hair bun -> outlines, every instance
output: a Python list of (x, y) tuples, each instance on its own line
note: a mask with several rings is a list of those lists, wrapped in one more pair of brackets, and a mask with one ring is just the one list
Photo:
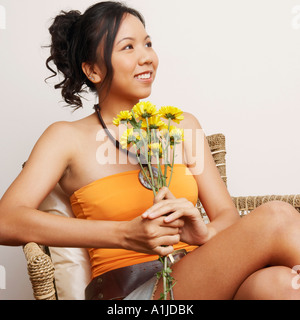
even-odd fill
[(51, 49), (51, 54), (53, 58), (53, 61), (56, 65), (58, 70), (62, 72), (65, 76), (70, 76), (71, 71), (69, 67), (69, 56), (68, 54), (71, 43), (74, 28), (74, 24), (80, 19), (81, 15), (82, 14), (78, 11), (73, 10), (68, 12), (62, 11), (60, 15), (56, 16), (52, 25), (50, 26), (49, 31), (51, 35), (52, 44)]
[(68, 12), (62, 11), (60, 12), (62, 13), (57, 16), (56, 16), (53, 23), (49, 29), (51, 36), (53, 36), (61, 32), (69, 33), (70, 29), (72, 28), (73, 24), (79, 20), (81, 16), (81, 12), (74, 10)]

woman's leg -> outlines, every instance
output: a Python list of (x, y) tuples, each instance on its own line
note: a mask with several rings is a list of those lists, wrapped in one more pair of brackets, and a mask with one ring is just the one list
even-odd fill
[[(233, 299), (238, 290), (248, 277), (266, 266), (285, 266), (291, 268), (296, 265), (300, 264), (300, 215), (293, 207), (283, 202), (275, 201), (262, 205), (235, 224), (221, 232), (204, 245), (190, 253), (172, 267), (173, 271), (172, 275), (177, 282), (174, 288), (174, 299)], [(156, 300), (163, 290), (161, 279), (154, 297)]]
[(293, 273), (291, 268), (280, 266), (273, 266), (275, 267), (270, 267), (259, 270), (251, 275), (246, 279), (238, 290), (234, 298), (234, 299), (239, 300), (274, 300), (272, 299), (281, 300), (300, 300), (300, 291), (297, 287), (293, 286), (293, 281), (296, 276), (298, 281), (298, 277), (297, 274)]

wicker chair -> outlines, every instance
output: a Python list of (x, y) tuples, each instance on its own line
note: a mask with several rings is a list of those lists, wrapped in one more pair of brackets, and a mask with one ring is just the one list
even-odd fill
[[(28, 272), (31, 281), (35, 299), (40, 300), (56, 300), (57, 298), (54, 275), (54, 266), (49, 255), (49, 251), (47, 247), (40, 246), (37, 244), (32, 242), (25, 245), (23, 248), (27, 262)], [(279, 200), (287, 202), (293, 205), (300, 213), (300, 195), (290, 195), (280, 196), (271, 195), (267, 196), (231, 197), (241, 216), (248, 214), (257, 207), (266, 202), (274, 200)], [(226, 186), (227, 186), (226, 166), (225, 155), (226, 157), (225, 136), (222, 134), (216, 134), (207, 137), (207, 138), (212, 154), (221, 176)], [(197, 206), (204, 219), (208, 219), (199, 200)]]

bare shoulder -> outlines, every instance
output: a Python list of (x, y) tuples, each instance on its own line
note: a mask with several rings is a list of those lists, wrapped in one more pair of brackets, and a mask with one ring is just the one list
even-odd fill
[(78, 121), (71, 122), (65, 121), (59, 121), (48, 126), (41, 135), (35, 144), (29, 156), (23, 169), (11, 185), (3, 197), (9, 205), (17, 205), (26, 206), (32, 208), (37, 208), (45, 197), (54, 187), (71, 167), (73, 159), (76, 158), (76, 149), (78, 144), (82, 144), (82, 122)]
[(68, 158), (68, 163), (76, 152), (77, 148), (84, 143), (84, 140), (91, 127), (91, 117), (87, 117), (79, 120), (73, 121), (61, 121), (55, 122), (48, 126), (42, 134), (35, 145), (33, 149), (33, 154), (38, 150), (39, 150), (38, 154), (42, 155), (43, 154), (55, 153), (56, 157), (59, 157), (59, 153), (63, 158)]
[(186, 164), (190, 167), (195, 166), (197, 159), (199, 159), (198, 151), (201, 149), (198, 147), (203, 145), (204, 135), (202, 128), (197, 118), (193, 113), (185, 112), (181, 115), (185, 118), (178, 124), (174, 123), (175, 126), (181, 129), (183, 129), (184, 133), (184, 139), (182, 143), (184, 154), (184, 160)]
[(47, 147), (53, 147), (54, 149), (67, 151), (73, 146), (80, 137), (81, 132), (80, 128), (77, 123), (77, 121), (73, 122), (65, 121), (59, 121), (53, 123), (46, 128), (37, 142), (36, 145), (44, 145)]
[(72, 122), (64, 121), (59, 121), (51, 124), (47, 127), (42, 135), (42, 137), (44, 136), (56, 138), (63, 136), (67, 139), (71, 137), (72, 135), (76, 134), (77, 129), (76, 131), (77, 126)]
[(184, 129), (202, 129), (201, 125), (199, 121), (196, 116), (191, 113), (187, 112), (185, 112), (182, 114), (184, 117), (184, 119), (180, 122), (179, 127), (183, 128)]
[[(44, 131), (40, 137), (35, 144), (27, 161), (26, 168), (41, 167), (43, 163), (49, 167), (54, 164), (64, 164), (64, 166), (67, 166), (74, 152), (75, 147), (74, 142), (79, 134), (79, 130), (78, 130), (76, 125), (71, 122), (65, 121), (58, 121), (48, 126)], [(60, 170), (64, 170), (61, 167)]]

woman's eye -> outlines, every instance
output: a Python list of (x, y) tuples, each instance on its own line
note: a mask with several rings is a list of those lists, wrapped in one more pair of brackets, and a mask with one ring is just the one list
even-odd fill
[(133, 49), (133, 46), (130, 44), (126, 46), (126, 48), (125, 46), (123, 50), (128, 50)]
[(152, 42), (148, 42), (146, 45), (146, 46), (151, 48), (152, 46)]

